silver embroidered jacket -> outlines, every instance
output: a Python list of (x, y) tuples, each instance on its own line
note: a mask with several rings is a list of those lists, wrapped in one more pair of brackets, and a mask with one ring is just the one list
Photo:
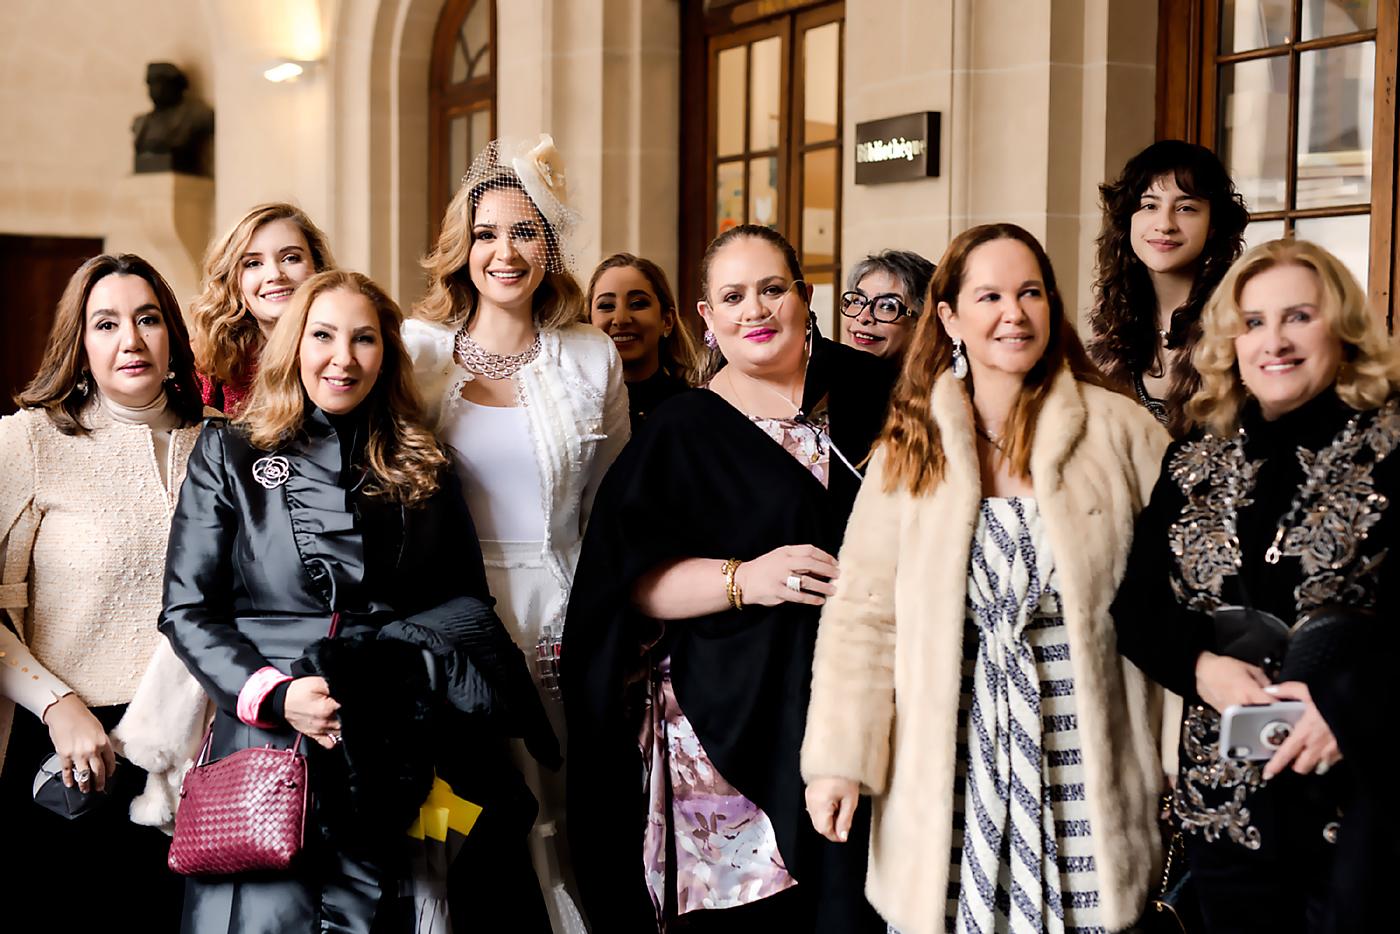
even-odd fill
[[(1241, 432), (1232, 438), (1196, 433), (1170, 446), (1151, 502), (1140, 518), (1128, 570), (1113, 609), (1122, 652), (1160, 683), (1186, 698), (1174, 811), (1183, 829), (1204, 839), (1256, 851), (1269, 846), (1278, 821), (1316, 821), (1320, 832), (1338, 817), (1334, 799), (1316, 789), (1322, 780), (1285, 773), (1266, 785), (1259, 764), (1219, 757), (1219, 716), (1196, 696), (1194, 668), (1201, 651), (1216, 650), (1211, 612), (1222, 606), (1252, 605), (1294, 625), (1311, 610), (1330, 604), (1379, 610), (1382, 620), (1394, 617), (1397, 572), (1386, 564), (1395, 543), (1400, 459), (1389, 456), (1400, 443), (1400, 406), (1395, 399), (1375, 411), (1356, 412), (1329, 391), (1271, 423), (1246, 410)], [(1264, 559), (1272, 544), (1280, 552), (1275, 563)]]

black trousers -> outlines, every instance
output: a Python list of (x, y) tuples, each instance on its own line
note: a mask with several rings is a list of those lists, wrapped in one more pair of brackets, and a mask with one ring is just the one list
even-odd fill
[(1210, 844), (1198, 833), (1185, 834), (1186, 851), (1207, 932), (1211, 934), (1268, 930), (1272, 934), (1321, 934), (1329, 929), (1332, 876), (1336, 850), (1323, 834), (1329, 811), (1315, 794), (1319, 780), (1285, 772), (1249, 798), (1250, 809), (1261, 832), (1261, 848), (1252, 851), (1224, 837)]
[[(128, 812), (130, 801), (144, 790), (147, 773), (122, 759), (108, 782), (107, 799), (99, 808), (70, 821), (33, 803), (33, 781), (38, 768), (54, 751), (46, 726), (29, 711), (17, 708), (0, 783), (0, 863), (4, 889), (11, 903), (6, 911), (17, 911), (21, 902), (30, 917), (46, 919), (45, 927), (63, 927), (74, 911), (100, 910), (107, 913), (129, 911), (140, 920), (140, 929), (158, 934), (178, 931), (183, 881), (167, 868), (168, 839), (160, 830), (131, 823)], [(92, 709), (106, 730), (113, 729), (125, 710), (125, 705)]]

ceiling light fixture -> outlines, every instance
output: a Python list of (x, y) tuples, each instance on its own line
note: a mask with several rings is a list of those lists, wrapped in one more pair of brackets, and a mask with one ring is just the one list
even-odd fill
[(288, 60), (276, 63), (264, 70), (263, 77), (270, 82), (279, 83), (295, 80), (305, 74), (307, 63)]

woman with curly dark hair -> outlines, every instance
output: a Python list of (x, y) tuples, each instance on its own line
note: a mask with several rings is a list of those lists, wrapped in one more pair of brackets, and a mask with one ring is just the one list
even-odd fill
[(1184, 404), (1201, 385), (1190, 358), (1199, 338), (1201, 309), (1240, 252), (1249, 214), (1226, 169), (1213, 151), (1181, 140), (1164, 140), (1154, 143), (1129, 160), (1118, 179), (1100, 186), (1104, 218), (1098, 244), (1095, 302), (1089, 318), (1094, 336), (1088, 350), (1109, 377), (1127, 388), (1178, 438), (1190, 427)]

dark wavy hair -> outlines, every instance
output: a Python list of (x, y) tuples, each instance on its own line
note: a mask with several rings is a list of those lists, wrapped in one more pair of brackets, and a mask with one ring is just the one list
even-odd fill
[(134, 276), (148, 283), (156, 299), (169, 345), (169, 371), (175, 375), (164, 383), (169, 409), (187, 426), (199, 422), (203, 409), (189, 336), (177, 299), (163, 276), (148, 261), (134, 254), (103, 254), (87, 259), (71, 277), (57, 305), (55, 315), (39, 370), (15, 400), (19, 407), (43, 409), (57, 429), (67, 435), (85, 435), (89, 429), (79, 418), (96, 387), (82, 379), (87, 366), (83, 340), (89, 296), (97, 283), (109, 275)]
[(1088, 351), (1110, 379), (1131, 390), (1135, 377), (1153, 366), (1158, 341), (1156, 297), (1147, 269), (1131, 247), (1131, 223), (1145, 193), (1159, 177), (1172, 176), (1182, 191), (1207, 202), (1210, 207), (1210, 231), (1200, 257), (1194, 282), (1185, 304), (1173, 310), (1167, 343), (1172, 376), (1167, 395), (1168, 426), (1174, 436), (1182, 436), (1191, 425), (1184, 406), (1201, 385), (1190, 358), (1201, 336), (1200, 316), (1205, 304), (1243, 248), (1243, 233), (1250, 215), (1225, 166), (1209, 148), (1178, 140), (1161, 140), (1149, 146), (1128, 161), (1118, 179), (1100, 186), (1103, 223), (1097, 242), (1097, 271), (1094, 285), (1095, 301), (1088, 320), (1094, 336)]

